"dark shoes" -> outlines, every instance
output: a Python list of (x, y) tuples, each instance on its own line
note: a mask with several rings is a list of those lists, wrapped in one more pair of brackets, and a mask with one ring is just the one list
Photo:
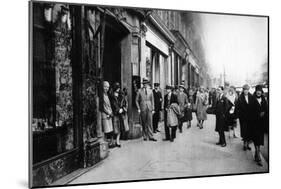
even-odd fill
[(116, 148), (117, 147), (121, 148), (121, 145), (120, 144), (116, 144)]
[[(158, 141), (154, 138), (149, 138), (149, 141)], [(145, 139), (144, 137), (144, 141), (147, 141), (146, 137)]]
[(174, 142), (174, 139), (170, 139), (170, 142)]
[(257, 165), (262, 166), (263, 166), (260, 155), (257, 153), (255, 153), (255, 157), (254, 158), (257, 163)]
[(159, 132), (161, 131), (157, 129), (152, 132), (155, 134), (158, 132)]
[(218, 142), (218, 143), (215, 144), (217, 145), (221, 145), (221, 147), (225, 147), (226, 145), (226, 143), (222, 143)]
[(163, 141), (170, 141), (170, 139), (165, 139), (167, 138), (163, 139)]
[(150, 138), (149, 141), (158, 141), (154, 138)]

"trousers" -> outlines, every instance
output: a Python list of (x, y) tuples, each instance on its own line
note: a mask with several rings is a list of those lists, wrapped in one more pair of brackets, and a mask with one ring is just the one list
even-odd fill
[(141, 111), (140, 115), (143, 133), (143, 138), (145, 139), (149, 139), (153, 138), (152, 123), (152, 112), (147, 108), (143, 111)]
[(160, 117), (160, 111), (155, 111), (155, 113), (153, 115), (153, 130), (154, 132), (158, 129), (158, 125)]

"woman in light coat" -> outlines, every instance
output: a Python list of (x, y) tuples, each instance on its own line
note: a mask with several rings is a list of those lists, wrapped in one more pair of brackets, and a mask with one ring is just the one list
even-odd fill
[(173, 142), (176, 137), (176, 131), (179, 123), (178, 116), (179, 118), (181, 114), (179, 105), (178, 104), (177, 97), (176, 95), (172, 95), (170, 100), (170, 104), (168, 108), (167, 115), (167, 125), (171, 130), (171, 134), (170, 141)]
[(101, 107), (101, 112), (102, 124), (103, 132), (104, 132), (107, 139), (109, 139), (109, 144), (112, 145), (113, 143), (113, 134), (112, 136), (113, 128), (112, 120), (113, 116), (113, 112), (111, 107), (111, 103), (108, 94), (109, 88), (110, 86), (108, 82), (106, 81), (104, 81), (103, 84), (103, 101), (101, 101), (102, 103), (100, 107)]
[(205, 93), (203, 88), (201, 87), (198, 92), (196, 99), (195, 105), (196, 109), (196, 113), (198, 122), (198, 125), (200, 129), (203, 129), (203, 124), (206, 119), (207, 121), (207, 115), (206, 111), (208, 103), (208, 97)]
[[(233, 138), (237, 138), (236, 134), (235, 133), (235, 129), (237, 126), (237, 113), (236, 108), (238, 97), (235, 91), (235, 87), (233, 86), (231, 86), (226, 94), (226, 97), (229, 101), (229, 103), (231, 107), (229, 111), (227, 112), (226, 117), (226, 123), (229, 127), (229, 135), (231, 130), (233, 131)], [(230, 135), (229, 136), (230, 138)]]

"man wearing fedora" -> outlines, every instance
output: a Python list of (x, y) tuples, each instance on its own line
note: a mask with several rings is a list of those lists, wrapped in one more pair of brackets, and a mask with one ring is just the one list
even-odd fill
[(154, 83), (153, 95), (154, 97), (155, 113), (153, 115), (153, 131), (154, 133), (159, 132), (161, 132), (158, 129), (158, 125), (160, 117), (160, 112), (162, 108), (162, 96), (161, 92), (159, 88), (160, 84), (158, 83)]
[(141, 122), (143, 130), (143, 136), (144, 140), (157, 141), (153, 136), (152, 123), (152, 114), (154, 114), (154, 99), (153, 92), (149, 87), (149, 83), (150, 83), (145, 77), (142, 82), (143, 86), (142, 88), (138, 90), (136, 97), (136, 104), (138, 111), (139, 115), (140, 113)]

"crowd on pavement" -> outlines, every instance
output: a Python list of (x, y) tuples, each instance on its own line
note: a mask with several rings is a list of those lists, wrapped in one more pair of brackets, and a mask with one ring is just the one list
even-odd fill
[[(157, 141), (154, 135), (159, 132), (158, 125), (160, 121), (162, 110), (164, 117), (164, 125), (165, 137), (162, 141), (168, 141), (172, 142), (176, 139), (177, 131), (182, 134), (184, 122), (186, 125), (187, 129), (191, 128), (191, 122), (193, 118), (193, 112), (195, 113), (197, 122), (198, 129), (204, 129), (204, 120), (207, 120), (207, 114), (212, 114), (216, 116), (215, 129), (219, 136), (219, 141), (215, 144), (222, 147), (227, 147), (225, 136), (225, 132), (232, 133), (233, 138), (237, 138), (236, 128), (239, 120), (241, 136), (243, 143), (241, 150), (251, 150), (249, 144), (253, 141), (255, 148), (255, 154), (254, 159), (257, 163), (257, 165), (262, 166), (260, 147), (264, 144), (264, 134), (268, 129), (268, 100), (265, 96), (261, 85), (257, 85), (253, 94), (249, 93), (250, 85), (244, 84), (242, 92), (237, 92), (235, 86), (226, 85), (210, 89), (202, 87), (196, 88), (187, 88), (183, 85), (175, 86), (167, 85), (165, 88), (165, 95), (162, 95), (159, 83), (154, 83), (154, 87), (152, 90), (149, 80), (144, 78), (142, 82), (143, 87), (138, 90), (136, 95), (135, 102), (139, 115), (142, 127), (143, 141)], [(127, 110), (128, 112), (127, 89), (125, 88), (121, 90), (120, 84), (116, 82), (111, 87), (108, 81), (103, 81), (103, 97), (100, 108), (102, 119), (103, 130), (109, 143), (109, 148), (117, 147), (121, 147), (120, 140), (120, 135), (126, 136), (129, 130)]]

